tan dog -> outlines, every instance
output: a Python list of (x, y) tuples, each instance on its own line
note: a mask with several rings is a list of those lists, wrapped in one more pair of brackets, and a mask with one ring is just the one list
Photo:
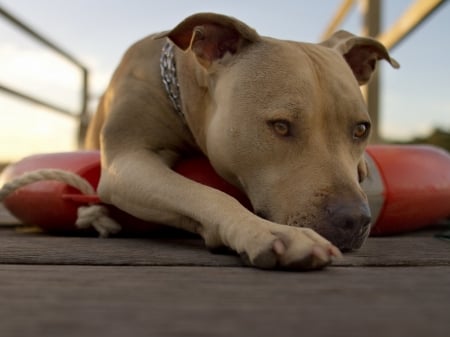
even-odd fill
[[(138, 42), (129, 49), (115, 73), (89, 129), (87, 143), (90, 148), (100, 147), (102, 154), (102, 170), (99, 192), (101, 199), (143, 220), (166, 224), (200, 234), (209, 248), (226, 246), (238, 252), (248, 264), (263, 268), (320, 268), (330, 263), (333, 257), (340, 256), (339, 248), (346, 250), (359, 248), (369, 232), (370, 214), (366, 197), (359, 184), (365, 178), (367, 171), (363, 156), (370, 132), (370, 120), (358, 85), (368, 82), (378, 60), (385, 59), (395, 67), (399, 67), (380, 43), (342, 31), (320, 45), (278, 40), (260, 36), (251, 28), (234, 18), (210, 13), (201, 13), (187, 18), (171, 31), (148, 37)], [(207, 156), (218, 173), (247, 194), (257, 215), (247, 210), (231, 197), (219, 191), (196, 183), (170, 170), (178, 159), (200, 151)]]

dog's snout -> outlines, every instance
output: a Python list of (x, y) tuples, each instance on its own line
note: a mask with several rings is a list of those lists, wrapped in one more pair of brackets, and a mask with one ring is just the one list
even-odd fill
[(331, 225), (329, 229), (325, 235), (329, 237), (330, 240), (342, 250), (346, 251), (360, 248), (364, 241), (370, 229), (371, 218), (370, 209), (366, 203), (348, 203), (346, 204), (338, 203), (327, 207), (328, 218), (329, 218)]
[(340, 206), (332, 208), (329, 207), (328, 210), (329, 216), (333, 225), (346, 231), (351, 231), (368, 226), (370, 224), (371, 218), (370, 212), (368, 208), (363, 206), (357, 207), (352, 207), (352, 205), (348, 205), (344, 206)]

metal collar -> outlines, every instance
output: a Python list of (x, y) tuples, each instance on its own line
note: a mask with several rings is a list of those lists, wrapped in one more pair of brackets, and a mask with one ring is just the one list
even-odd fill
[(181, 102), (179, 86), (177, 78), (176, 65), (174, 51), (174, 44), (169, 41), (165, 43), (162, 49), (160, 60), (161, 75), (163, 83), (169, 98), (172, 103), (175, 110), (178, 115), (184, 120), (184, 114), (181, 108)]

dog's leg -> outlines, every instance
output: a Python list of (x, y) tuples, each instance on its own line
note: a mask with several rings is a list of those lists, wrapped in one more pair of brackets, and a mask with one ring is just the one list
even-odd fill
[(303, 269), (320, 268), (330, 263), (333, 257), (341, 256), (339, 250), (326, 240), (310, 229), (291, 227), (270, 222), (258, 217), (246, 209), (235, 199), (222, 192), (190, 180), (172, 171), (159, 155), (149, 151), (129, 151), (117, 154), (112, 158), (106, 158), (99, 189), (99, 193), (102, 200), (113, 204), (125, 211), (144, 220), (156, 222), (172, 222), (167, 224), (200, 234), (208, 247), (212, 248), (224, 245), (238, 252), (249, 264), (262, 268), (282, 268)]

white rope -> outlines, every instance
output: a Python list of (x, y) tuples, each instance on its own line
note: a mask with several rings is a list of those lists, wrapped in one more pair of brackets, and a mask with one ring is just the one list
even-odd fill
[(38, 181), (53, 180), (63, 182), (79, 190), (84, 194), (95, 194), (94, 188), (84, 179), (77, 175), (73, 173), (57, 169), (43, 169), (41, 170), (33, 171), (26, 173), (15, 179), (10, 182), (5, 183), (0, 191), (0, 201), (4, 200), (6, 196), (18, 189), (22, 187)]
[(88, 206), (80, 206), (78, 209), (78, 217), (75, 224), (80, 229), (92, 227), (99, 233), (100, 237), (104, 238), (109, 236), (111, 234), (116, 234), (121, 230), (121, 226), (111, 218), (107, 215), (108, 211), (106, 207), (101, 205), (92, 205)]
[[(43, 169), (35, 171), (29, 172), (3, 185), (0, 191), (0, 203), (10, 194), (20, 188), (29, 184), (40, 181), (53, 180), (62, 182), (77, 189), (84, 194), (92, 195), (96, 193), (94, 189), (87, 180), (74, 173), (56, 169)], [(101, 205), (90, 205), (88, 206), (80, 206), (78, 210), (78, 217), (75, 224), (78, 228), (87, 228), (91, 226), (99, 233), (100, 237), (106, 237), (111, 234), (115, 234), (121, 230), (121, 226), (108, 216), (108, 211), (106, 207)]]

